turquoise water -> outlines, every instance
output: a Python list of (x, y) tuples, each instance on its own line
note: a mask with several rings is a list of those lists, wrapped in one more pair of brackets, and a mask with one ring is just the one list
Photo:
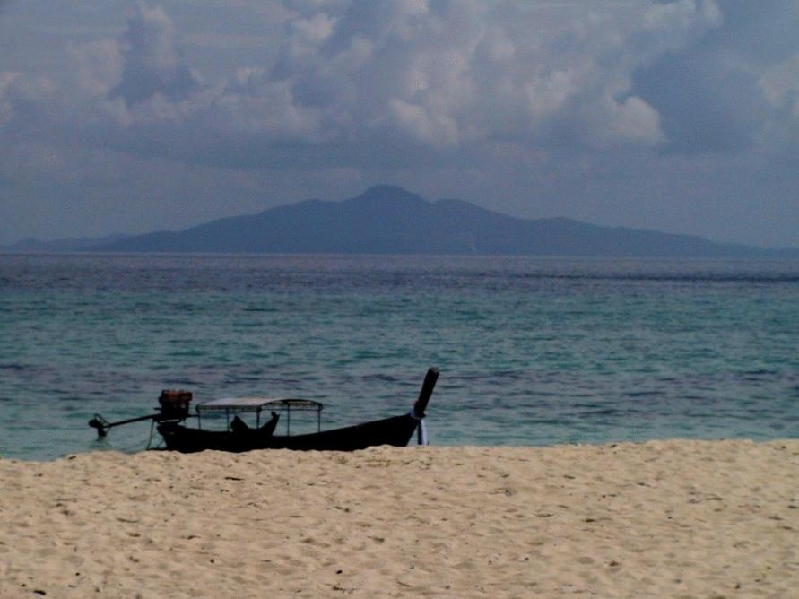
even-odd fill
[(113, 420), (152, 413), (161, 388), (180, 387), (195, 392), (195, 402), (226, 396), (257, 394), (302, 397), (326, 403), (323, 421), (328, 427), (401, 413), (410, 408), (428, 366), (438, 366), (442, 374), (429, 410), (428, 429), (433, 445), (546, 445), (560, 443), (598, 443), (668, 437), (764, 439), (799, 436), (799, 261), (731, 261), (591, 260), (521, 258), (118, 256), (0, 256), (0, 457), (47, 459), (97, 449), (139, 450), (148, 445), (150, 424), (114, 428), (103, 442), (86, 424), (96, 411)]

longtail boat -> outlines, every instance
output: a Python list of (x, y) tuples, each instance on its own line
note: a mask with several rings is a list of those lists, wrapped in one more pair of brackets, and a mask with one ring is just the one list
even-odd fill
[[(314, 401), (298, 399), (272, 399), (259, 397), (220, 399), (196, 405), (197, 427), (190, 427), (183, 423), (190, 417), (188, 406), (192, 395), (185, 391), (163, 391), (160, 399), (161, 407), (158, 414), (109, 424), (97, 414), (90, 423), (103, 437), (112, 426), (150, 418), (157, 427), (166, 449), (187, 453), (209, 450), (240, 452), (258, 449), (324, 450), (350, 451), (383, 445), (406, 447), (417, 432), (420, 444), (426, 443), (424, 423), (425, 412), (439, 375), (438, 369), (430, 368), (426, 375), (418, 398), (410, 411), (405, 414), (331, 430), (320, 430), (320, 415), (324, 405)], [(298, 411), (315, 411), (317, 415), (317, 432), (291, 436), (290, 432), (291, 414)], [(224, 430), (202, 429), (202, 417), (213, 413), (224, 413), (228, 424)], [(287, 431), (285, 435), (276, 435), (275, 431), (282, 412), (287, 414)], [(239, 413), (255, 413), (256, 423), (253, 429), (239, 418)], [(262, 412), (271, 412), (271, 418), (261, 426), (260, 417)]]

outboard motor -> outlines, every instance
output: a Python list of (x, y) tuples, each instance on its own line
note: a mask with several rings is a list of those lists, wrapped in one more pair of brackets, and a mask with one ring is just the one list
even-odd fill
[(193, 394), (189, 391), (178, 389), (166, 389), (161, 391), (159, 398), (160, 410), (161, 414), (158, 418), (159, 421), (168, 420), (185, 420), (189, 415), (189, 405), (193, 398)]
[(116, 426), (130, 423), (150, 420), (154, 422), (173, 421), (181, 421), (189, 418), (189, 405), (193, 398), (193, 393), (183, 390), (166, 389), (162, 390), (159, 400), (160, 406), (158, 410), (161, 414), (152, 414), (114, 422), (109, 422), (99, 414), (95, 414), (88, 424), (97, 430), (100, 438), (106, 437), (109, 429)]

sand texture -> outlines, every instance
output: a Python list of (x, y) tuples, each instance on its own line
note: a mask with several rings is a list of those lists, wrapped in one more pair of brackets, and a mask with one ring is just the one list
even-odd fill
[(381, 448), (348, 454), (262, 451), (236, 455), (213, 452), (191, 455), (155, 451), (132, 455), (100, 451), (41, 464), (0, 459), (0, 597), (209, 597), (572, 597), (799, 597), (799, 439), (769, 442), (679, 440), (599, 446), (536, 448)]

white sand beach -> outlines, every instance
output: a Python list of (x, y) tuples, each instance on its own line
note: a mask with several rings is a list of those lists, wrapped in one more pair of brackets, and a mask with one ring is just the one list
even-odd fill
[(44, 463), (0, 460), (0, 597), (142, 597), (565, 597), (799, 597), (799, 439), (768, 442), (671, 440), (632, 444), (538, 448), (381, 448), (346, 454), (265, 450), (243, 454), (146, 452), (134, 455), (97, 451)]

